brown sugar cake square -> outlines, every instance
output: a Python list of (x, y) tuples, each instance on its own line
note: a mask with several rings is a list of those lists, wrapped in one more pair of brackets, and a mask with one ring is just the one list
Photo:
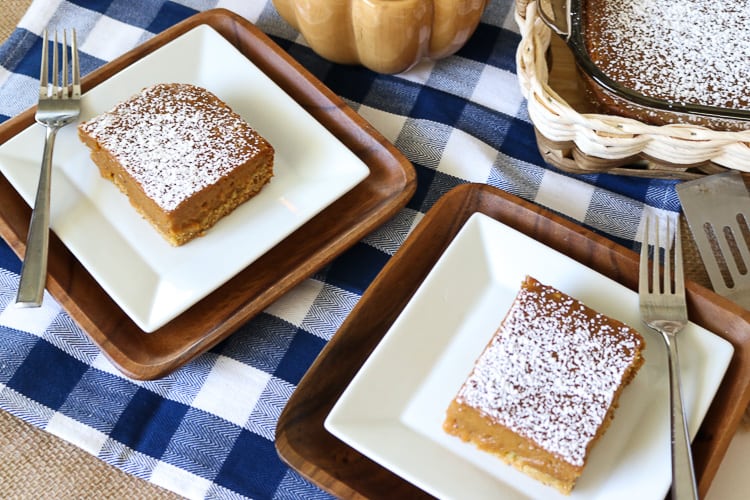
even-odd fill
[(79, 138), (91, 149), (91, 157), (103, 177), (114, 182), (140, 214), (154, 226), (172, 245), (179, 246), (202, 234), (238, 206), (259, 192), (273, 175), (274, 148), (224, 102), (206, 89), (189, 84), (165, 83), (149, 87), (106, 112), (80, 124), (78, 128)]
[(445, 431), (499, 457), (519, 470), (565, 494), (569, 494), (583, 470), (592, 447), (609, 426), (623, 388), (633, 379), (643, 362), (644, 339), (637, 331), (618, 321), (598, 313), (581, 302), (531, 277), (527, 277), (499, 328), (487, 345), (447, 410), (443, 426)]

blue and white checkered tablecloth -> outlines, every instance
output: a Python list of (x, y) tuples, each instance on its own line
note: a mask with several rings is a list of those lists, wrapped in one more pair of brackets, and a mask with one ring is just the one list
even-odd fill
[(11, 37), (0, 49), (0, 118), (2, 122), (35, 104), (42, 30), (48, 26), (76, 27), (85, 74), (191, 14), (217, 6), (231, 9), (251, 20), (393, 142), (417, 168), (418, 192), (397, 216), (295, 289), (212, 350), (163, 379), (146, 382), (129, 380), (113, 367), (53, 299), (47, 297), (41, 310), (13, 308), (20, 262), (4, 243), (0, 242), (0, 408), (74, 444), (122, 470), (188, 497), (314, 498), (327, 496), (279, 461), (273, 444), (275, 422), (297, 383), (380, 269), (435, 201), (453, 187), (467, 181), (487, 183), (553, 209), (629, 247), (637, 246), (635, 239), (644, 210), (679, 210), (673, 181), (639, 179), (604, 175), (572, 177), (545, 165), (538, 152), (533, 131), (515, 75), (515, 51), (520, 38), (513, 16), (513, 0), (492, 0), (475, 35), (458, 55), (438, 62), (424, 62), (403, 75), (385, 76), (356, 67), (331, 64), (315, 55), (277, 13), (269, 0), (36, 0)]

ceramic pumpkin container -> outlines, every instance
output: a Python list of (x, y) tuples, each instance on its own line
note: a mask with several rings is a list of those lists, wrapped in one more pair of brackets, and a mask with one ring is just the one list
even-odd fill
[(359, 64), (381, 73), (398, 73), (406, 70), (424, 58), (437, 59), (451, 55), (461, 48), (473, 33), (489, 0), (273, 0), (274, 5), (281, 16), (304, 36), (311, 48), (321, 56), (333, 62), (348, 64)]

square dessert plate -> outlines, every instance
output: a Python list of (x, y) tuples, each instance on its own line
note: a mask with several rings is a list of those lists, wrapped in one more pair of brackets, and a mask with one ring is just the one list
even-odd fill
[[(110, 109), (149, 85), (166, 82), (190, 83), (214, 92), (275, 147), (274, 176), (269, 184), (200, 237), (176, 248), (169, 245), (130, 205), (127, 198), (110, 182), (102, 178), (89, 156), (89, 151), (77, 137), (76, 126), (67, 126), (59, 132), (54, 158), (50, 227), (130, 318), (146, 333), (156, 330), (199, 301), (363, 180), (369, 174), (368, 166), (237, 49), (210, 26), (200, 24), (82, 95), (81, 122)], [(0, 146), (0, 171), (29, 204), (33, 203), (37, 183), (44, 128), (34, 124)]]
[[(124, 373), (137, 378), (153, 378), (164, 374), (206, 350), (394, 214), (404, 205), (417, 185), (413, 168), (403, 155), (332, 92), (251, 23), (226, 9), (214, 9), (192, 16), (84, 77), (81, 121), (97, 115), (154, 83), (188, 83), (207, 88), (230, 106), (275, 147), (274, 178), (258, 194), (214, 225), (204, 236), (172, 248), (130, 205), (126, 197), (110, 182), (101, 178), (74, 126), (63, 128), (58, 135), (53, 165), (49, 291)], [(44, 131), (33, 123), (33, 108), (0, 125), (0, 193), (7, 202), (0, 209), (0, 233), (19, 255), (23, 255), (29, 214), (37, 182)]]
[[(447, 434), (442, 428), (446, 408), (471, 370), (474, 363), (501, 322), (527, 274), (576, 298), (597, 310), (639, 329), (646, 340), (645, 363), (634, 380), (623, 392), (611, 426), (594, 447), (587, 466), (569, 498), (664, 498), (671, 482), (668, 380), (665, 348), (658, 334), (641, 325), (637, 293), (507, 225), (477, 212), (469, 218), (332, 409), (324, 424), (326, 429), (359, 452), (438, 498), (567, 498), (510, 467), (496, 457)], [(680, 336), (681, 371), (685, 403), (691, 434), (695, 436), (730, 363), (735, 349), (728, 341), (691, 322)]]

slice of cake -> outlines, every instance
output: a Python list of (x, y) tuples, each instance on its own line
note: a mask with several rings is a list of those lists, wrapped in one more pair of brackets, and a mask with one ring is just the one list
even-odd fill
[(193, 85), (170, 83), (150, 86), (109, 111), (80, 124), (78, 128), (79, 138), (91, 149), (91, 157), (103, 177), (112, 180), (129, 199), (138, 212), (147, 220), (173, 245), (181, 245), (202, 234), (220, 219), (260, 191), (273, 175), (274, 148), (224, 102), (207, 90)]
[(643, 362), (644, 339), (637, 331), (618, 321), (598, 313), (577, 300), (528, 276), (501, 325), (475, 363), (472, 371), (449, 406), (444, 424), (445, 431), (498, 456), (521, 471), (568, 495), (583, 470), (592, 447), (608, 428), (621, 391), (633, 378)]

